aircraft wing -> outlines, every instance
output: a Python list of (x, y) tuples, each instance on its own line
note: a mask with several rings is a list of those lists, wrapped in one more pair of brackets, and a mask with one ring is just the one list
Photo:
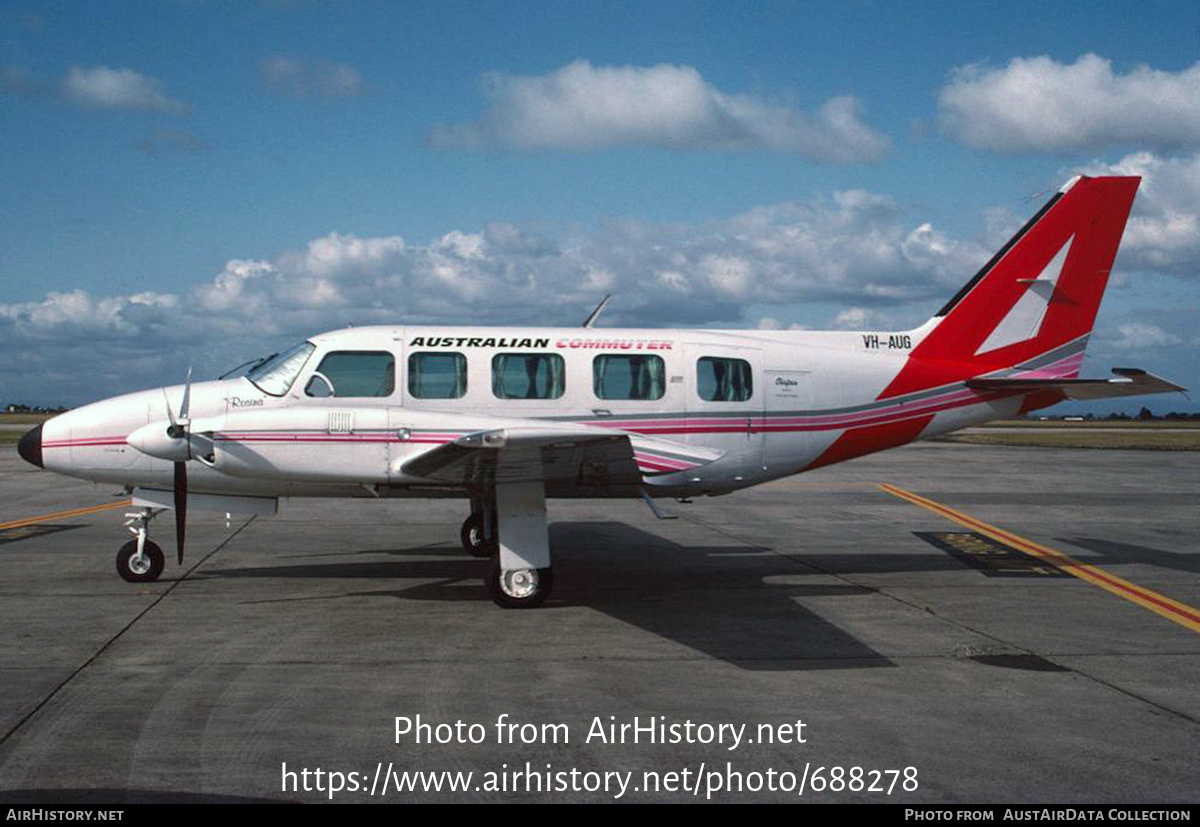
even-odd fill
[(1018, 377), (1002, 378), (978, 378), (966, 380), (966, 386), (976, 389), (1022, 392), (1051, 391), (1060, 393), (1069, 399), (1083, 400), (1181, 391), (1185, 389), (1143, 370), (1130, 368), (1113, 368), (1112, 372), (1118, 376), (1114, 379), (1027, 378)]
[(724, 452), (617, 430), (579, 426), (559, 426), (548, 425), (498, 428), (471, 433), (421, 454), (403, 465), (404, 473), (444, 483), (524, 482), (541, 481), (601, 488), (640, 484), (645, 477), (687, 471), (707, 464), (719, 458)]

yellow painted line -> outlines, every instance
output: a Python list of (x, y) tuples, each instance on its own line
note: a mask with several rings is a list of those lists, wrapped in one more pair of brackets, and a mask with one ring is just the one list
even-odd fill
[(880, 484), (882, 490), (963, 525), (991, 538), (1051, 564), (1065, 572), (1095, 585), (1111, 593), (1137, 604), (1195, 632), (1200, 632), (1200, 610), (1178, 602), (1158, 593), (1132, 583), (1091, 565), (1085, 564), (1057, 550), (1038, 544), (929, 499), (888, 484)]
[(126, 499), (116, 502), (76, 509), (61, 511), (0, 524), (0, 530), (16, 528), (38, 523), (75, 517), (120, 508), (131, 506), (131, 500)]

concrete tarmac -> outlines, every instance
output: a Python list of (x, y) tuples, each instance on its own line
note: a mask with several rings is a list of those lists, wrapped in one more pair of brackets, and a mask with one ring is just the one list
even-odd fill
[[(467, 510), (461, 501), (285, 501), (277, 518), (225, 524), (217, 515), (190, 514), (186, 566), (176, 566), (170, 513), (151, 525), (169, 560), (161, 581), (139, 586), (118, 579), (112, 560), (126, 538), (119, 509), (0, 530), (0, 802), (32, 805), (156, 801), (326, 801), (344, 802), (447, 801), (766, 801), (1071, 804), (1200, 802), (1200, 634), (1139, 604), (1022, 557), (991, 566), (964, 527), (879, 489), (887, 482), (1057, 550), (1188, 607), (1200, 605), (1200, 480), (1195, 453), (1049, 450), (924, 443), (728, 496), (662, 507), (677, 519), (656, 521), (642, 502), (551, 502), (554, 596), (540, 611), (501, 611), (484, 594), (481, 562), (460, 552), (456, 535)], [(0, 523), (113, 501), (113, 488), (72, 481), (25, 465), (8, 446), (0, 448)], [(397, 738), (395, 718), (464, 726), (422, 733), (451, 743), (417, 743), (412, 732)], [(416, 772), (459, 772), (467, 790), (424, 790)]]

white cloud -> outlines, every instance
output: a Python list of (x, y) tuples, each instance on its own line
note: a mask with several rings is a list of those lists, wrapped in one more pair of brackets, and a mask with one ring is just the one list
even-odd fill
[(363, 93), (364, 85), (359, 71), (347, 65), (318, 60), (310, 60), (282, 55), (271, 55), (261, 61), (260, 70), (263, 79), (272, 87), (295, 97), (316, 96), (335, 98), (356, 96)]
[(743, 151), (766, 150), (791, 153), (816, 160), (834, 162), (877, 161), (890, 149), (889, 139), (861, 122), (861, 106), (853, 96), (830, 98), (813, 114), (748, 95), (725, 93), (710, 85), (694, 67), (664, 64), (648, 67), (597, 67), (582, 59), (543, 76), (522, 77), (493, 72), (486, 80), (487, 109), (479, 122), (439, 127), (430, 135), (433, 145), (444, 148), (500, 147), (589, 151), (621, 146), (648, 146), (679, 150)]
[(1200, 141), (1200, 63), (1179, 72), (1167, 72), (1139, 66), (1124, 74), (1114, 73), (1110, 60), (1088, 53), (1072, 64), (1061, 64), (1047, 56), (1012, 59), (1005, 68), (988, 68), (974, 63), (956, 69), (938, 97), (941, 128), (968, 146), (1005, 152), (1052, 152), (1097, 149), (1113, 145), (1138, 144), (1169, 150), (1194, 148)]
[(1116, 265), (1118, 269), (1152, 270), (1192, 279), (1200, 272), (1200, 152), (1186, 157), (1166, 158), (1147, 152), (1139, 152), (1125, 157), (1115, 163), (1093, 162), (1073, 170), (1088, 175), (1138, 175), (1142, 179), (1123, 238)]
[(1109, 344), (1113, 349), (1122, 350), (1141, 350), (1168, 347), (1176, 347), (1182, 344), (1181, 338), (1173, 333), (1167, 331), (1157, 325), (1143, 322), (1127, 322), (1119, 325), (1117, 329), (1119, 336), (1112, 339)]
[(9, 323), (13, 334), (22, 339), (40, 339), (66, 329), (78, 335), (89, 335), (101, 338), (136, 335), (147, 329), (142, 326), (153, 322), (154, 318), (178, 308), (178, 299), (175, 295), (144, 292), (127, 296), (95, 297), (81, 289), (68, 292), (49, 292), (42, 301), (0, 305), (0, 319)]
[[(610, 291), (621, 298), (606, 314), (610, 323), (661, 325), (741, 322), (744, 306), (815, 301), (887, 306), (936, 299), (966, 280), (986, 255), (973, 245), (948, 239), (927, 225), (909, 231), (902, 211), (886, 197), (850, 190), (808, 203), (789, 203), (758, 208), (731, 218), (693, 226), (615, 222), (598, 231), (577, 233), (559, 242), (536, 236), (506, 224), (490, 224), (481, 234), (454, 230), (427, 244), (411, 244), (398, 236), (364, 238), (335, 232), (268, 260), (233, 259), (210, 282), (200, 283), (179, 297), (156, 297), (154, 306), (173, 310), (181, 317), (180, 335), (191, 335), (196, 326), (224, 332), (307, 334), (318, 328), (412, 318), (424, 321), (461, 322), (466, 315), (486, 313), (491, 320), (530, 323), (569, 323)], [(135, 297), (94, 297), (80, 291), (51, 295), (43, 303), (0, 304), (0, 316), (22, 334), (78, 327), (105, 327), (118, 334), (137, 334), (127, 310), (142, 300)], [(914, 244), (913, 234), (939, 241)]]
[(910, 264), (937, 276), (942, 283), (949, 285), (965, 281), (963, 268), (970, 270), (970, 263), (987, 261), (989, 250), (976, 242), (954, 239), (937, 230), (929, 223), (925, 223), (910, 232), (901, 243), (901, 251)]
[[(807, 203), (779, 204), (699, 225), (651, 225), (625, 219), (553, 240), (507, 224), (489, 224), (480, 232), (451, 231), (426, 244), (413, 244), (398, 236), (363, 237), (335, 232), (267, 259), (233, 259), (211, 279), (174, 295), (93, 296), (83, 291), (50, 294), (42, 301), (0, 305), (0, 335), (23, 367), (18, 373), (0, 367), (0, 382), (15, 393), (38, 377), (56, 375), (64, 401), (75, 403), (124, 387), (172, 381), (191, 362), (200, 375), (214, 375), (259, 351), (273, 349), (291, 339), (350, 324), (461, 323), (465, 320), (520, 324), (577, 324), (606, 292), (615, 294), (604, 324), (657, 327), (714, 324), (745, 326), (746, 307), (818, 302), (888, 307), (938, 303), (950, 291), (937, 271), (962, 253), (950, 245), (936, 259), (910, 257), (902, 248), (911, 231), (900, 208), (886, 198), (862, 191), (847, 191)], [(979, 264), (966, 260), (954, 288)], [(114, 371), (113, 365), (143, 365), (138, 372)]]
[(832, 327), (836, 329), (855, 330), (871, 329), (873, 328), (880, 329), (883, 325), (884, 316), (877, 311), (859, 307), (850, 307), (838, 312), (833, 320)]
[(184, 103), (167, 95), (161, 81), (138, 73), (130, 69), (114, 69), (104, 66), (85, 68), (76, 66), (71, 68), (62, 83), (61, 92), (66, 99), (91, 108), (117, 110), (139, 110), (163, 112), (179, 112), (188, 108)]

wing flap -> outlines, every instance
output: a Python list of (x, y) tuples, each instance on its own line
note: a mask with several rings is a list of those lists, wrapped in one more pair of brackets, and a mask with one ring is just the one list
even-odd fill
[(1140, 369), (1128, 368), (1112, 368), (1118, 378), (1110, 379), (1043, 378), (977, 378), (967, 380), (965, 384), (969, 387), (981, 390), (1023, 392), (1051, 391), (1061, 393), (1066, 399), (1085, 400), (1184, 391), (1182, 387)]
[(723, 452), (617, 430), (580, 426), (548, 426), (542, 427), (507, 427), (475, 432), (425, 452), (402, 465), (403, 473), (436, 482), (459, 483), (530, 482), (568, 482), (579, 486), (600, 487), (640, 484), (644, 477), (689, 471), (719, 459)]

